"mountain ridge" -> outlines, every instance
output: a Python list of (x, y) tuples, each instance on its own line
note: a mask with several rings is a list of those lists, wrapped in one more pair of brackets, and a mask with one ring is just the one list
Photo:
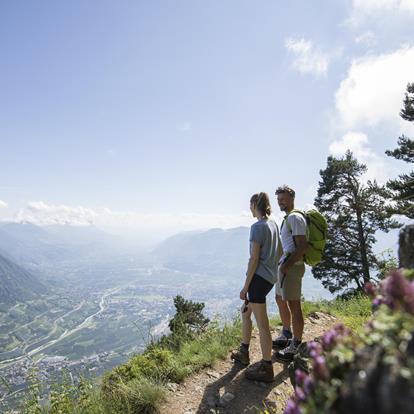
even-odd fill
[(38, 296), (46, 292), (47, 290), (46, 286), (27, 270), (13, 262), (0, 254), (0, 303), (3, 305), (13, 305), (18, 302), (22, 302), (33, 299)]

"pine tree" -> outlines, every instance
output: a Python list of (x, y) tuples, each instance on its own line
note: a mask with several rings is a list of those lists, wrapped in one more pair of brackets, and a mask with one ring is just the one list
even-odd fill
[(192, 333), (200, 333), (206, 328), (210, 320), (204, 316), (202, 312), (206, 304), (184, 299), (182, 296), (178, 295), (174, 299), (174, 303), (176, 310), (175, 316), (170, 320), (169, 325), (172, 334), (177, 334), (184, 335)]
[(322, 262), (311, 269), (315, 278), (321, 280), (323, 285), (332, 292), (340, 291), (352, 285), (361, 290), (366, 282), (370, 281), (372, 269), (376, 268), (377, 260), (373, 252), (373, 246), (376, 241), (375, 234), (378, 229), (388, 233), (389, 229), (400, 227), (399, 223), (391, 218), (385, 201), (390, 197), (389, 190), (379, 185), (374, 181), (363, 184), (359, 178), (368, 170), (364, 164), (360, 164), (349, 150), (343, 158), (328, 157), (326, 169), (320, 171), (321, 179), (315, 203), (320, 212), (324, 214), (328, 222), (328, 238)]
[[(402, 174), (396, 179), (388, 181), (387, 186), (393, 193), (393, 199), (395, 203), (391, 210), (395, 214), (399, 214), (407, 216), (409, 218), (414, 219), (414, 170), (406, 174)], [(386, 151), (386, 154), (400, 160), (410, 163), (414, 163), (414, 140), (402, 135), (398, 140), (398, 148)], [(410, 122), (414, 122), (414, 83), (412, 83), (407, 85), (407, 90), (404, 101), (404, 108), (401, 110), (400, 115), (403, 119)]]

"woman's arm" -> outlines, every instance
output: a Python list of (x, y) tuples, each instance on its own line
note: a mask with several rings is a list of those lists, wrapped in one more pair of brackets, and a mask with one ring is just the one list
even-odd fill
[(260, 253), (261, 247), (259, 243), (253, 241), (252, 244), (251, 251), (251, 255), (248, 264), (248, 266), (246, 274), (246, 278), (244, 286), (241, 292), (240, 293), (240, 297), (243, 301), (244, 300), (246, 299), (246, 295), (252, 279), (254, 275), (258, 265), (260, 257)]

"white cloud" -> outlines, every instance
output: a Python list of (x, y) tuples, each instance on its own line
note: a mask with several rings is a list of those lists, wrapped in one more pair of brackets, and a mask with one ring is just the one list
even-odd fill
[(411, 0), (352, 0), (352, 6), (354, 11), (366, 14), (368, 14), (379, 11), (389, 12), (390, 11), (397, 11), (405, 13), (414, 13), (414, 2)]
[(107, 230), (124, 233), (142, 232), (146, 233), (151, 232), (162, 233), (166, 235), (181, 231), (212, 228), (216, 227), (223, 228), (230, 228), (243, 225), (248, 227), (252, 222), (251, 214), (244, 212), (237, 214), (209, 214), (187, 213), (180, 214), (164, 213), (154, 214), (129, 211), (113, 211), (105, 207), (94, 209), (79, 206), (75, 207), (62, 205), (53, 205), (39, 201), (29, 203), (26, 207), (19, 210), (13, 221), (28, 222), (39, 225), (65, 224), (82, 226), (92, 224)]
[(285, 42), (285, 48), (294, 56), (292, 64), (293, 68), (304, 74), (311, 74), (318, 76), (326, 75), (331, 58), (328, 54), (323, 52), (316, 48), (311, 40), (307, 40), (303, 38), (298, 39), (288, 38)]
[(368, 18), (379, 15), (389, 16), (395, 14), (399, 15), (414, 16), (414, 0), (352, 0), (351, 13), (348, 23), (352, 26), (357, 26), (359, 25)]
[(8, 206), (9, 205), (5, 202), (1, 200), (0, 201), (0, 208), (7, 208)]
[(15, 221), (20, 222), (29, 222), (40, 225), (64, 224), (77, 225), (88, 225), (93, 224), (96, 218), (96, 212), (92, 209), (81, 207), (74, 207), (62, 205), (55, 205), (47, 204), (41, 201), (36, 202), (29, 202), (25, 208), (19, 210), (15, 217)]
[(331, 154), (337, 157), (344, 155), (347, 150), (351, 150), (358, 161), (366, 165), (368, 169), (363, 178), (366, 180), (372, 180), (376, 179), (379, 183), (385, 183), (391, 176), (395, 175), (394, 173), (386, 162), (385, 158), (378, 155), (370, 148), (369, 143), (368, 136), (361, 132), (348, 132), (340, 139), (331, 143), (329, 150)]
[(343, 128), (350, 129), (360, 128), (364, 126), (374, 126), (383, 121), (390, 121), (402, 125), (399, 115), (407, 83), (414, 81), (414, 47), (405, 46), (391, 53), (364, 57), (353, 61), (346, 77), (341, 83), (335, 96), (337, 113)]
[(360, 44), (370, 47), (374, 46), (376, 43), (376, 38), (375, 34), (371, 31), (366, 31), (355, 38), (355, 42), (358, 44)]

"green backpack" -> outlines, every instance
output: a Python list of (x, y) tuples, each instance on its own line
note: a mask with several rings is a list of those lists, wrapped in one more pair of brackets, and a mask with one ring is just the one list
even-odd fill
[[(305, 219), (307, 224), (306, 237), (309, 247), (304, 256), (304, 262), (310, 266), (313, 266), (319, 263), (322, 259), (322, 254), (325, 247), (327, 235), (327, 222), (324, 216), (320, 212), (315, 209), (304, 211), (294, 209), (289, 213), (296, 212), (302, 215)], [(289, 223), (287, 219), (289, 215), (286, 215), (282, 225), (286, 222), (287, 227), (290, 232), (292, 232)]]

